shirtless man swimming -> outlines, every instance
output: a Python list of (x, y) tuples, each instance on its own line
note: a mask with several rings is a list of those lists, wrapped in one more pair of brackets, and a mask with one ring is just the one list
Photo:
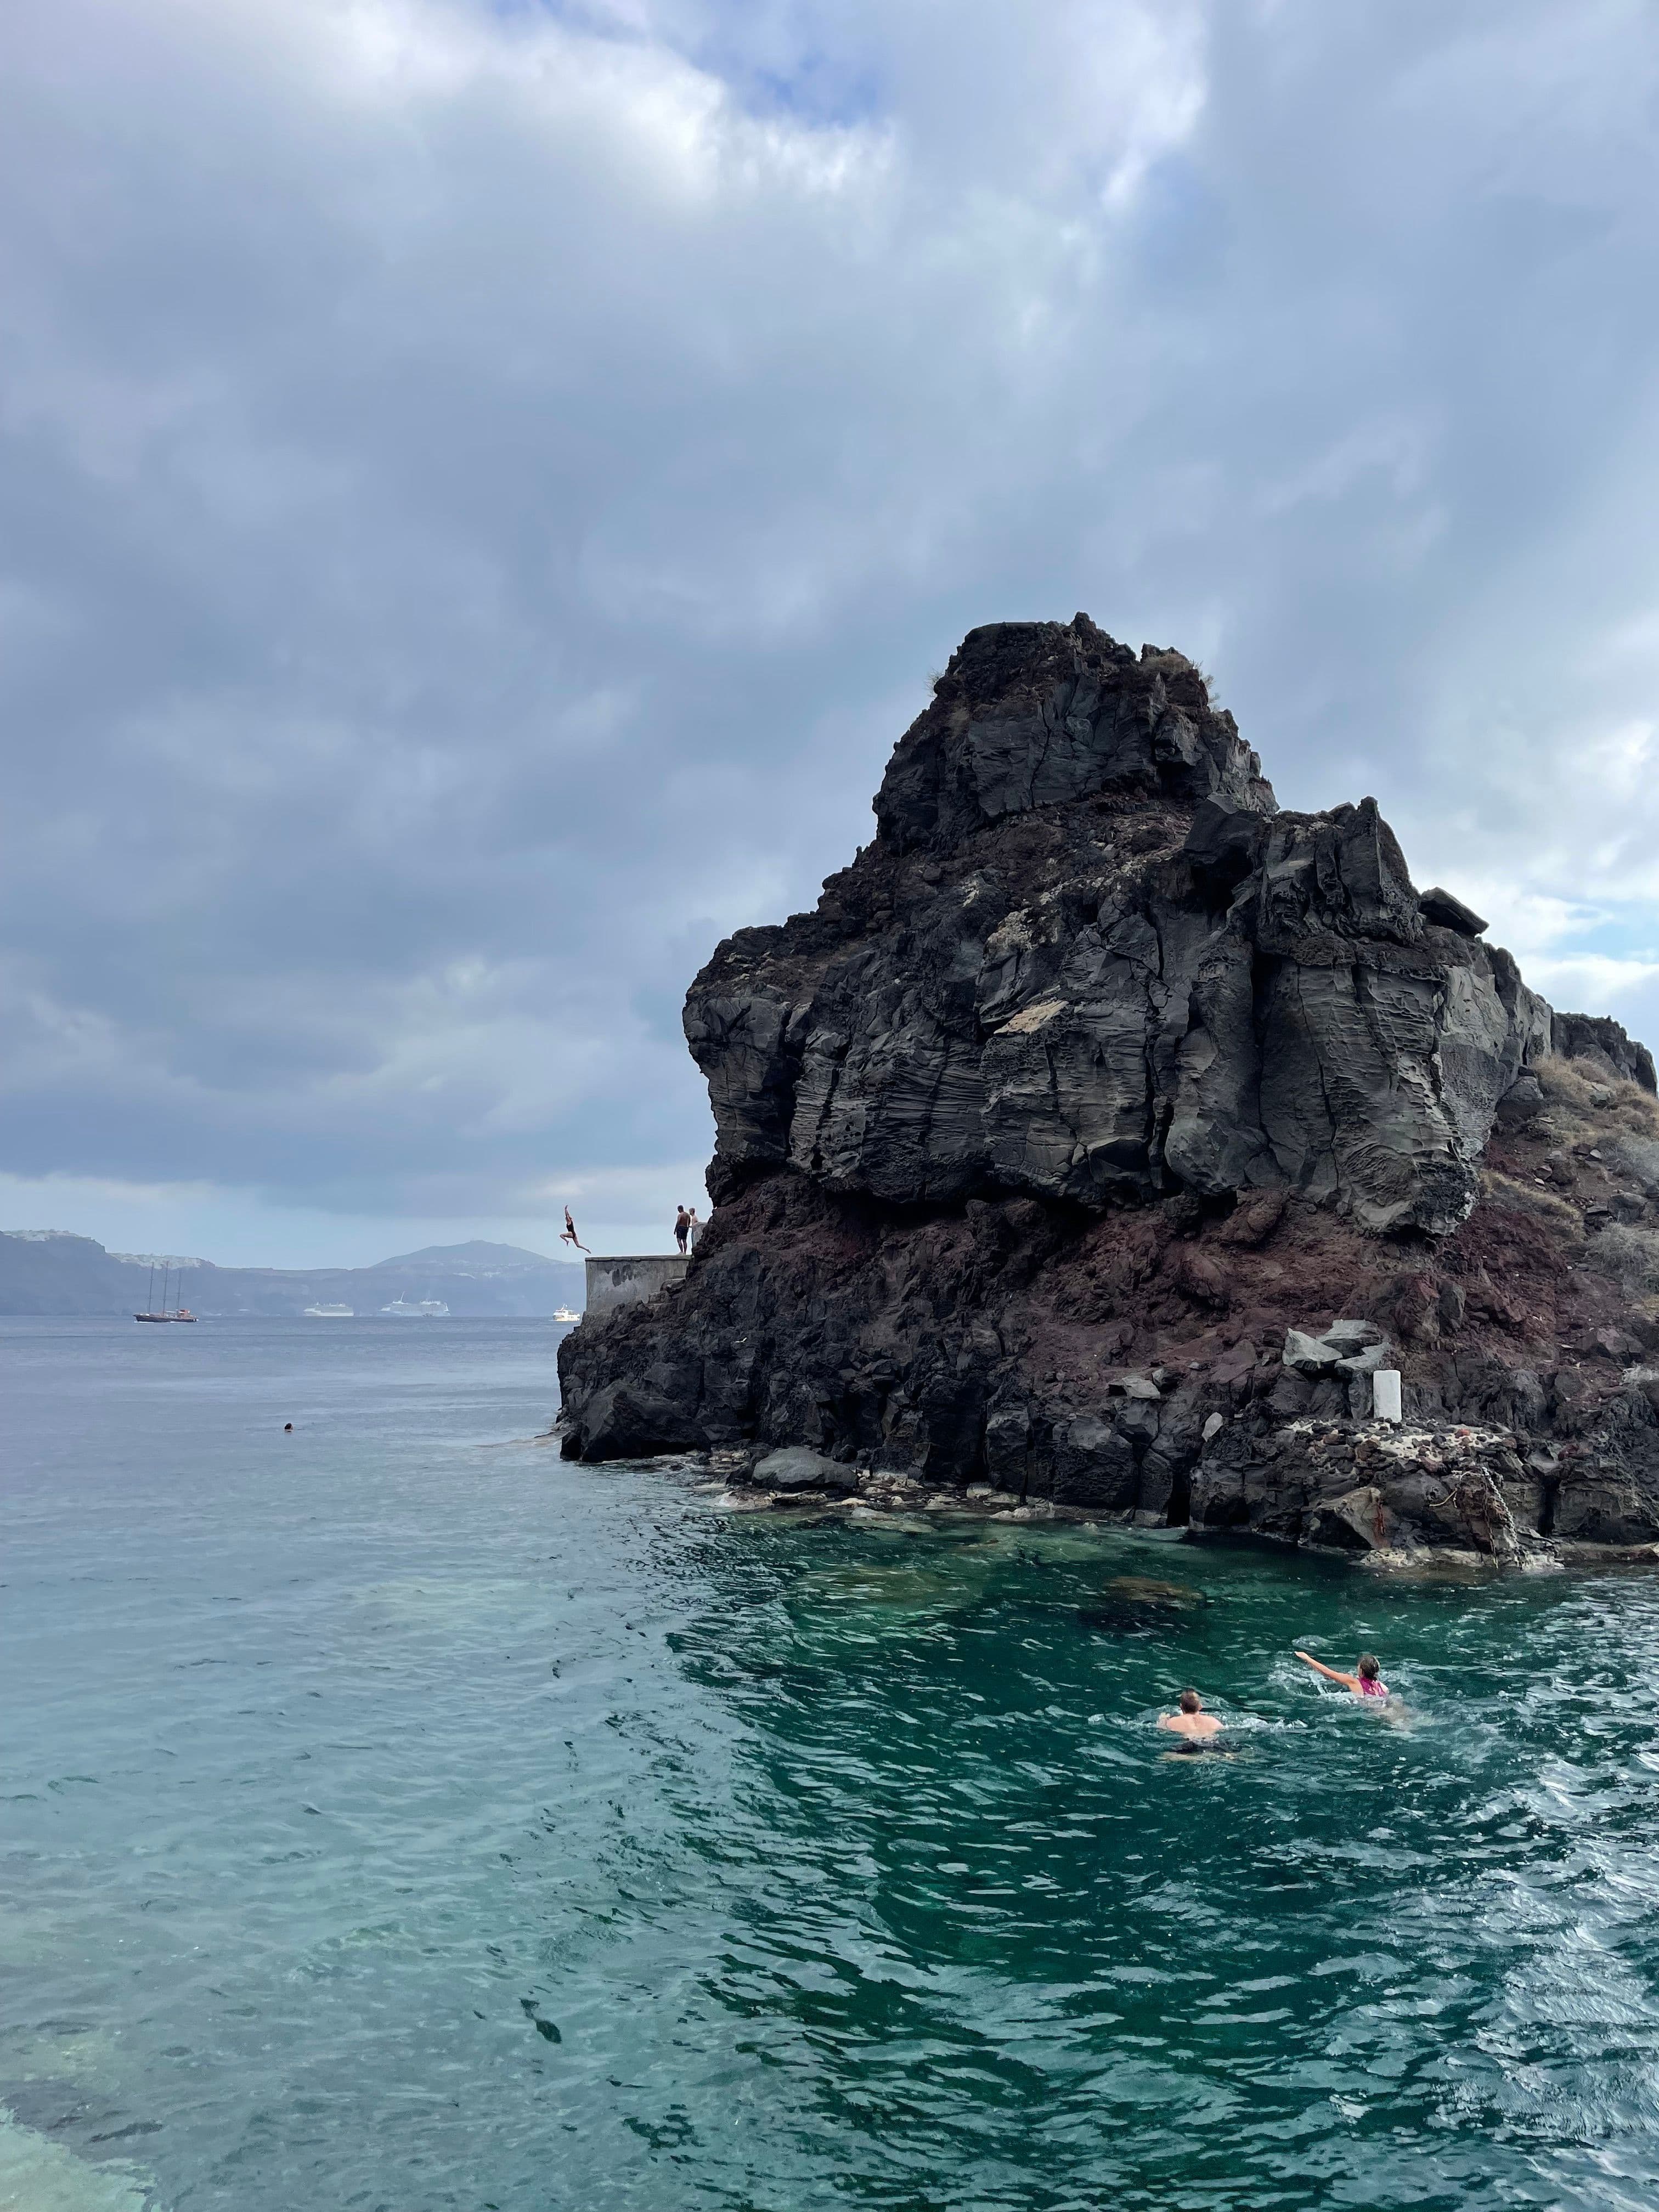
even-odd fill
[(1186, 1688), (1179, 1694), (1177, 1712), (1161, 1716), (1158, 1725), (1189, 1741), (1202, 1741), (1223, 1733), (1224, 1723), (1202, 1710), (1201, 1700), (1194, 1688)]
[(1357, 1673), (1351, 1674), (1328, 1666), (1304, 1650), (1297, 1650), (1294, 1655), (1322, 1674), (1340, 1684), (1357, 1697), (1386, 1702), (1389, 1695), (1387, 1686), (1381, 1680), (1379, 1662), (1370, 1653), (1362, 1654), (1357, 1663)]

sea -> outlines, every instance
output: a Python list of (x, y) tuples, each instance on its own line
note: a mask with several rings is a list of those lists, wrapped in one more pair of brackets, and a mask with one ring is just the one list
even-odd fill
[[(1327, 2208), (1653, 2207), (1659, 2185), (1659, 1576), (1626, 1571), (1413, 1587), (1292, 1554), (1051, 1522), (734, 1513), (695, 1465), (576, 1467), (550, 1444), (557, 1328), (545, 1322), (221, 1321), (191, 1327), (0, 1320), (0, 2206), (42, 2212), (1110, 2212)], [(1187, 1756), (1154, 1723), (1189, 1682), (1227, 1719), (1223, 1751)], [(1383, 1715), (1319, 1682), (1294, 1647), (1344, 1665), (1373, 1648), (1395, 1696)]]

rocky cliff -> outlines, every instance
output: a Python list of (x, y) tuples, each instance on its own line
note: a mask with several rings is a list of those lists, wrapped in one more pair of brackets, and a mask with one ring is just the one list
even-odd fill
[[(896, 1497), (915, 1485), (1000, 1493), (1011, 1511), (1060, 1504), (1395, 1554), (1446, 1543), (1513, 1555), (1575, 1540), (1633, 1544), (1659, 1536), (1659, 1373), (1642, 1363), (1659, 1345), (1659, 1119), (1651, 1057), (1610, 1021), (1553, 1012), (1455, 896), (1418, 889), (1374, 799), (1314, 815), (1286, 812), (1197, 669), (1177, 653), (1120, 646), (1080, 614), (1070, 623), (997, 624), (969, 634), (893, 756), (875, 803), (878, 834), (807, 915), (727, 939), (690, 988), (684, 1022), (717, 1121), (714, 1217), (683, 1289), (569, 1338), (560, 1352), (567, 1454), (590, 1460), (686, 1447), (794, 1454), (789, 1480)], [(1407, 1424), (1385, 1431), (1369, 1419), (1371, 1370), (1388, 1360), (1404, 1372)]]

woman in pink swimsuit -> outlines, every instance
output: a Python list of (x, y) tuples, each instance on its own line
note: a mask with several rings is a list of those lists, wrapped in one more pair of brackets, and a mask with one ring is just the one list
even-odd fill
[(1389, 1694), (1387, 1686), (1381, 1680), (1379, 1662), (1370, 1653), (1362, 1654), (1357, 1663), (1357, 1674), (1351, 1674), (1328, 1666), (1304, 1651), (1298, 1650), (1294, 1654), (1321, 1674), (1340, 1684), (1358, 1698), (1386, 1701)]

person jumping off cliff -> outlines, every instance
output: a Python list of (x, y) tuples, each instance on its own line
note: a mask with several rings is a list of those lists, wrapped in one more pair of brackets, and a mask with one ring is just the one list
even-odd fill
[(580, 1243), (568, 1205), (564, 1207), (565, 1229), (558, 1241), (570, 1243), (577, 1249), (586, 1253), (590, 1249)]
[(690, 1217), (684, 1203), (679, 1203), (674, 1226), (674, 1232), (679, 1252), (683, 1255), (686, 1255), (690, 1223)]

